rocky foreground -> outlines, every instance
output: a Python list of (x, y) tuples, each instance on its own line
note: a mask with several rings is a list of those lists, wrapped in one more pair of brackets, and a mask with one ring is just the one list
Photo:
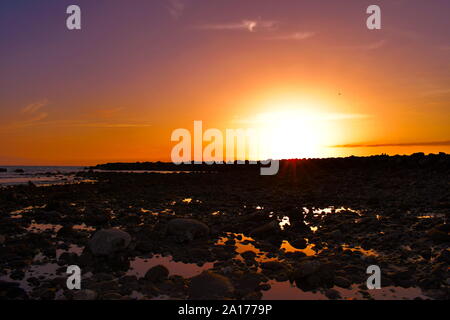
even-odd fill
[[(381, 287), (415, 289), (407, 298), (449, 299), (450, 285), (449, 265), (450, 157), (444, 154), (428, 156), (419, 154), (409, 157), (383, 157), (296, 161), (284, 161), (278, 176), (259, 176), (255, 170), (163, 174), (146, 173), (85, 172), (79, 175), (96, 182), (42, 187), (32, 185), (0, 188), (0, 299), (260, 299), (277, 283), (290, 283), (300, 292), (312, 292), (331, 299), (347, 298), (350, 291), (359, 298), (372, 299), (374, 293), (366, 287), (368, 265), (378, 265), (382, 270)], [(137, 261), (150, 261), (165, 257), (197, 268), (195, 274), (181, 275), (172, 272), (170, 264), (157, 263), (141, 274), (133, 273)], [(69, 290), (66, 285), (68, 265), (78, 265), (82, 271), (82, 290)]]

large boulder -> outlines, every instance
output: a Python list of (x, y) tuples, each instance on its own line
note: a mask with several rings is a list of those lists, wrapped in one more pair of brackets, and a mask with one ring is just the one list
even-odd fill
[(127, 232), (117, 229), (103, 229), (96, 232), (89, 241), (88, 245), (91, 251), (94, 255), (101, 256), (107, 256), (112, 255), (122, 250), (126, 249), (129, 245), (131, 241), (131, 236)]
[(318, 271), (321, 265), (319, 261), (310, 260), (308, 261), (304, 261), (298, 265), (297, 269), (295, 271), (295, 277), (298, 278), (305, 277), (313, 274)]
[(234, 292), (234, 288), (230, 280), (226, 277), (210, 271), (205, 271), (197, 276), (191, 278), (188, 290), (189, 298), (192, 299), (209, 299), (223, 299), (229, 297)]
[(438, 229), (439, 228), (436, 228), (429, 230), (427, 234), (430, 239), (437, 243), (450, 242), (450, 237), (449, 233)]
[(194, 219), (190, 219), (179, 218), (171, 220), (168, 224), (167, 229), (167, 235), (175, 237), (179, 241), (190, 241), (199, 238), (203, 237), (209, 234), (209, 228), (206, 224)]

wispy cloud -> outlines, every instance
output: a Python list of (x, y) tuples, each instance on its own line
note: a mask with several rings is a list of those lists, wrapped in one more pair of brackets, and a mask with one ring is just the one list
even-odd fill
[(369, 143), (351, 144), (335, 145), (331, 147), (338, 148), (352, 148), (373, 147), (400, 147), (405, 146), (403, 147), (416, 146), (450, 146), (450, 140), (445, 140), (447, 141), (436, 141), (420, 142), (388, 143)]
[(124, 120), (123, 118), (115, 117), (123, 108), (119, 107), (117, 108), (101, 109), (93, 110), (88, 119), (80, 120), (61, 119), (51, 120), (46, 120), (48, 116), (48, 112), (43, 112), (42, 110), (48, 103), (47, 99), (37, 102), (31, 103), (20, 110), (20, 114), (23, 119), (0, 126), (0, 129), (9, 129), (45, 127), (59, 127), (68, 128), (72, 127), (89, 128), (143, 128), (153, 126), (150, 123), (138, 120)]
[(22, 114), (33, 114), (37, 113), (40, 109), (48, 104), (48, 100), (46, 98), (45, 100), (39, 101), (32, 103), (31, 103), (24, 107), (21, 111)]
[(49, 101), (46, 99), (32, 103), (29, 104), (23, 108), (22, 108), (21, 112), (20, 112), (23, 118), (24, 119), (16, 123), (16, 125), (21, 126), (26, 126), (40, 121), (43, 120), (48, 117), (48, 113), (41, 110), (48, 104), (48, 102)]
[(185, 4), (180, 0), (167, 0), (168, 4), (167, 7), (171, 16), (176, 19), (178, 19), (183, 13), (185, 8)]
[(238, 30), (251, 32), (255, 32), (259, 30), (274, 30), (277, 26), (277, 21), (259, 20), (243, 20), (239, 22), (233, 22), (221, 24), (212, 24), (202, 25), (197, 27), (198, 29), (215, 30), (221, 31), (232, 30)]
[(303, 40), (313, 37), (317, 33), (313, 32), (296, 32), (294, 33), (293, 33), (268, 37), (265, 39), (272, 40), (292, 40), (296, 41)]

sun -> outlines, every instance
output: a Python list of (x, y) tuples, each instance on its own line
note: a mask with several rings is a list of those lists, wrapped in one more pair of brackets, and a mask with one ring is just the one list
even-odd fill
[(318, 113), (306, 110), (297, 110), (287, 109), (283, 110), (273, 111), (260, 114), (256, 117), (256, 122), (265, 145), (263, 158), (281, 159), (304, 158), (312, 158), (321, 156), (326, 138), (329, 133), (322, 116)]

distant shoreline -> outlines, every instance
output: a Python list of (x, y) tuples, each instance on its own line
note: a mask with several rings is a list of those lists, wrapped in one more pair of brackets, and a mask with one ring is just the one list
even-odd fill
[[(200, 164), (183, 164), (177, 165), (170, 162), (120, 162), (100, 164), (86, 168), (90, 170), (129, 170), (138, 171), (143, 170), (147, 171), (151, 170), (156, 171), (204, 171), (208, 172), (213, 171), (258, 170), (261, 166), (260, 162), (250, 163), (248, 160), (243, 163), (236, 162), (227, 164), (208, 164), (204, 163)], [(335, 158), (322, 158), (300, 159), (286, 159), (280, 160), (280, 166), (285, 167), (294, 165), (311, 164), (323, 165), (344, 164), (355, 165), (385, 163), (386, 161), (394, 163), (396, 162), (401, 163), (404, 161), (413, 162), (419, 160), (449, 159), (450, 155), (442, 152), (438, 154), (432, 154), (416, 153), (409, 155), (397, 155), (391, 156), (387, 155), (355, 156)]]

